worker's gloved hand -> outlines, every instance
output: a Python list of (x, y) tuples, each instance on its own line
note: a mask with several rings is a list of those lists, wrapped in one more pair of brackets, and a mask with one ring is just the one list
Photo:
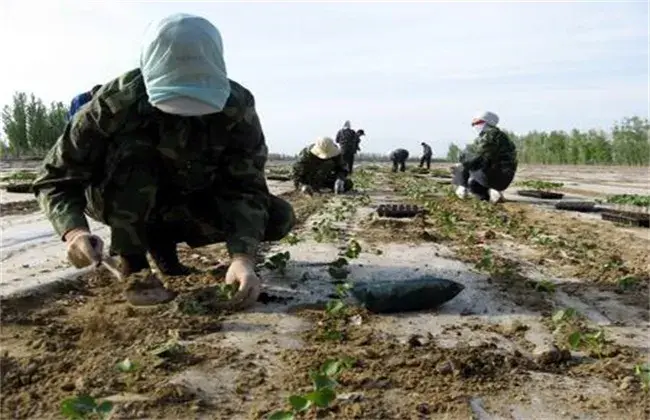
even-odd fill
[(455, 192), (455, 193), (459, 198), (463, 199), (467, 198), (467, 188), (462, 186), (458, 186)]
[(344, 180), (339, 178), (339, 179), (336, 180), (334, 186), (334, 190), (335, 194), (342, 194), (346, 191), (344, 191), (345, 182)]
[(309, 185), (302, 185), (300, 188), (300, 190), (303, 194), (312, 195), (314, 191), (313, 190)]
[(74, 229), (66, 233), (65, 238), (67, 249), (67, 257), (70, 263), (77, 268), (83, 268), (101, 262), (103, 253), (104, 244), (101, 238), (92, 234), (85, 229)]
[(233, 306), (242, 309), (252, 306), (257, 300), (261, 291), (261, 282), (254, 270), (255, 266), (252, 258), (245, 255), (234, 255), (231, 263), (226, 273), (225, 280), (227, 284), (239, 283), (239, 289), (232, 299)]

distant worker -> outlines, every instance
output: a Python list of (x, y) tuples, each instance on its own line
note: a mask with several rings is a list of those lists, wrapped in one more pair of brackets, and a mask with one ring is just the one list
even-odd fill
[(430, 169), (431, 162), (432, 156), (432, 149), (429, 145), (422, 141), (421, 145), (423, 148), (423, 153), (420, 162), (419, 167), (422, 168), (426, 162), (426, 169)]
[(69, 111), (67, 117), (70, 121), (72, 118), (81, 107), (92, 99), (94, 95), (98, 92), (102, 85), (95, 85), (91, 90), (80, 94), (74, 97), (71, 102)]
[(344, 122), (344, 124), (342, 129), (338, 131), (336, 138), (336, 142), (341, 148), (342, 156), (349, 174), (352, 174), (353, 170), (354, 160), (356, 154), (360, 149), (360, 137), (366, 134), (363, 130), (354, 131), (351, 127), (350, 120)]
[(333, 191), (338, 194), (351, 190), (353, 186), (352, 181), (347, 177), (348, 173), (341, 151), (330, 137), (321, 137), (314, 144), (303, 149), (300, 153), (296, 162), (293, 167), (292, 177), (296, 188), (302, 192), (308, 194), (318, 192), (322, 189)]
[(492, 112), (484, 112), (473, 119), (471, 125), (479, 136), (461, 155), (460, 164), (454, 168), (453, 183), (456, 187), (456, 193), (459, 198), (466, 198), (468, 190), (475, 197), (485, 201), (490, 201), (489, 189), (495, 189), (499, 195), (499, 201), (503, 201), (503, 192), (511, 183), (514, 178), (518, 165), (516, 147), (509, 137), (497, 127), (500, 118)]
[(405, 149), (400, 148), (395, 150), (391, 153), (389, 157), (392, 162), (392, 172), (397, 172), (398, 168), (401, 172), (405, 172), (405, 164), (409, 156), (409, 152)]

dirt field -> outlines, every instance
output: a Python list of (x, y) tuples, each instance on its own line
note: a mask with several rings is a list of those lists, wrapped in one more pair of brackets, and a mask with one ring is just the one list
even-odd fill
[[(28, 204), (13, 205), (13, 214), (2, 212), (1, 348), (1, 418), (62, 419), (61, 406), (65, 399), (88, 395), (88, 402), (100, 404), (115, 419), (262, 419), (292, 407), (306, 408), (304, 395), (314, 403), (295, 418), (368, 419), (644, 419), (650, 417), (648, 356), (650, 327), (648, 229), (623, 227), (602, 221), (598, 214), (554, 210), (554, 201), (529, 199), (516, 195), (516, 186), (506, 192), (507, 203), (496, 205), (457, 200), (444, 180), (417, 174), (392, 175), (382, 166), (365, 165), (354, 174), (358, 192), (341, 197), (322, 195), (309, 198), (294, 193), (289, 182), (269, 181), (270, 188), (293, 203), (300, 222), (291, 236), (280, 243), (265, 244), (259, 263), (275, 261), (275, 266), (259, 267), (266, 289), (256, 306), (242, 313), (216, 313), (192, 297), (196, 291), (219, 282), (222, 272), (165, 279), (166, 283), (191, 298), (150, 309), (133, 309), (124, 302), (121, 285), (105, 272), (87, 273), (67, 282), (56, 280), (75, 273), (65, 264), (63, 246), (40, 213)], [(408, 280), (422, 275), (444, 276), (465, 286), (459, 295), (436, 310), (379, 316), (356, 305), (340, 285), (383, 279)], [(532, 178), (564, 182), (565, 199), (595, 198), (609, 194), (648, 194), (648, 168), (522, 167), (516, 181)], [(205, 270), (226, 259), (222, 245), (196, 249), (180, 248), (185, 263)], [(377, 218), (376, 206), (388, 203), (411, 203), (426, 207), (430, 214), (409, 219)], [(347, 253), (348, 272), (342, 276), (333, 262)], [(312, 386), (336, 378), (336, 385), (315, 391)], [(106, 238), (107, 229), (94, 225), (97, 233)], [(18, 193), (15, 202), (32, 198)]]

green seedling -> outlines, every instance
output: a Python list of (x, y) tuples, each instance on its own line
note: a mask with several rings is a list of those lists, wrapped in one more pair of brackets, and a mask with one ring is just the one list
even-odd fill
[(135, 371), (137, 367), (135, 363), (132, 362), (129, 358), (125, 358), (125, 359), (118, 363), (116, 367), (120, 371), (124, 373), (129, 373)]
[(186, 352), (186, 348), (179, 342), (180, 338), (177, 330), (171, 330), (168, 332), (171, 337), (168, 341), (157, 347), (153, 349), (150, 353), (160, 359), (155, 365), (159, 365), (165, 362), (165, 359), (172, 359), (179, 356), (184, 354)]
[(493, 254), (491, 249), (487, 247), (483, 249), (483, 254), (476, 266), (479, 270), (490, 270), (492, 269), (494, 265)]
[(562, 188), (564, 185), (563, 183), (538, 180), (528, 180), (522, 181), (517, 183), (517, 185), (537, 191), (548, 192)]
[(60, 407), (62, 415), (66, 418), (75, 420), (90, 419), (104, 419), (108, 417), (114, 405), (110, 401), (106, 401), (99, 403), (92, 397), (85, 394), (63, 400)]
[(351, 239), (348, 243), (347, 248), (344, 255), (348, 258), (353, 259), (357, 258), (360, 254), (362, 252), (362, 248), (358, 241), (354, 239)]
[(553, 314), (552, 319), (553, 323), (557, 325), (562, 323), (571, 321), (579, 317), (580, 314), (573, 308), (562, 309), (557, 311)]
[(339, 385), (336, 379), (343, 371), (352, 367), (356, 361), (347, 357), (340, 359), (328, 359), (317, 371), (311, 371), (309, 375), (312, 382), (312, 391), (301, 395), (292, 395), (288, 397), (288, 402), (291, 408), (290, 410), (273, 412), (268, 418), (270, 420), (294, 420), (298, 414), (308, 411), (313, 407), (317, 409), (322, 408), (328, 408), (336, 399), (337, 395), (334, 388)]
[(286, 274), (286, 269), (287, 263), (290, 258), (290, 254), (289, 250), (284, 252), (280, 252), (275, 254), (268, 258), (268, 260), (264, 263), (264, 267), (270, 270), (279, 271), (282, 275)]
[(289, 233), (286, 237), (282, 239), (282, 242), (287, 244), (290, 245), (294, 245), (300, 242), (301, 240), (301, 238), (297, 235), (294, 233)]
[(646, 363), (642, 364), (637, 364), (634, 368), (635, 375), (638, 377), (641, 382), (642, 389), (647, 393), (650, 388), (650, 363)]
[(650, 207), (650, 195), (624, 194), (620, 194), (607, 197), (606, 201), (612, 204), (627, 205), (631, 205), (645, 207)]
[(548, 280), (542, 280), (538, 282), (537, 282), (534, 288), (538, 291), (550, 293), (554, 293), (556, 289), (556, 284)]
[(629, 275), (618, 279), (617, 284), (618, 288), (622, 290), (626, 290), (634, 287), (638, 284), (639, 280), (636, 276), (630, 275)]
[(34, 172), (22, 170), (15, 172), (0, 178), (0, 181), (31, 181), (36, 179), (38, 173)]

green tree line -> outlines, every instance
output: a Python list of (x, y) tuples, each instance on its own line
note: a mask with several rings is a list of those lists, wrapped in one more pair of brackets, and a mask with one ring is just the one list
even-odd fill
[(53, 145), (60, 134), (65, 128), (68, 109), (62, 102), (54, 102), (46, 106), (41, 99), (23, 92), (17, 92), (13, 97), (12, 103), (3, 107), (1, 117), (4, 136), (1, 143), (0, 153), (2, 153), (2, 157), (25, 157), (42, 156)]
[[(535, 131), (523, 135), (507, 132), (516, 144), (520, 163), (534, 164), (604, 164), (627, 165), (650, 165), (650, 143), (648, 139), (649, 124), (648, 119), (636, 117), (624, 118), (608, 132), (598, 130), (578, 131), (580, 130), (543, 132)], [(34, 95), (23, 92), (16, 92), (11, 103), (2, 109), (2, 130), (3, 136), (0, 142), (0, 157), (5, 158), (18, 158), (41, 157), (48, 151), (65, 128), (68, 108), (63, 102), (54, 102), (48, 105)], [(389, 160), (387, 155), (374, 153), (360, 153), (355, 160), (367, 162), (385, 162)], [(457, 162), (462, 149), (453, 143), (447, 152), (446, 161)], [(287, 161), (294, 160), (296, 155), (271, 153), (269, 160)], [(417, 161), (420, 154), (410, 156), (409, 161)], [(432, 159), (437, 162), (446, 159)]]
[[(595, 130), (582, 131), (575, 129), (569, 132), (563, 131), (552, 131), (548, 132), (534, 131), (521, 135), (504, 130), (516, 144), (519, 162), (526, 164), (610, 165), (643, 166), (650, 165), (650, 146), (649, 135), (650, 125), (647, 118), (633, 116), (616, 123), (609, 131)], [(455, 144), (451, 144), (446, 158), (451, 161), (457, 162), (462, 149)]]

